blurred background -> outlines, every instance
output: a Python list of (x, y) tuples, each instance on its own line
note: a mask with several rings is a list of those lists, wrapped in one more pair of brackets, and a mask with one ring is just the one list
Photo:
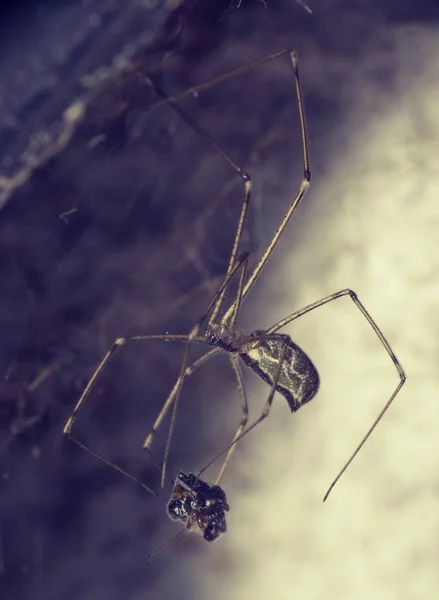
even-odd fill
[[(439, 180), (439, 7), (435, 1), (312, 0), (312, 16), (293, 0), (242, 1), (219, 0), (38, 2), (3, 7), (0, 22), (0, 328), (0, 591), (6, 599), (251, 599), (434, 598), (439, 592), (438, 364)], [(316, 399), (292, 416), (282, 397), (276, 397), (270, 417), (240, 443), (223, 481), (230, 505), (227, 534), (212, 546), (195, 536), (163, 549), (149, 567), (147, 555), (179, 529), (164, 514), (172, 483), (156, 499), (62, 437), (62, 430), (83, 388), (112, 341), (122, 335), (189, 331), (214, 292), (226, 268), (243, 195), (243, 182), (210, 146), (168, 106), (152, 107), (157, 100), (151, 79), (170, 95), (289, 46), (298, 50), (309, 138), (313, 185), (242, 310), (239, 325), (249, 331), (267, 327), (305, 305), (345, 287), (353, 288), (384, 332), (407, 373), (407, 383), (360, 454), (323, 505), (322, 496), (398, 383), (397, 371), (367, 323), (349, 299), (341, 299), (296, 321), (285, 329), (309, 355), (319, 370), (322, 385)], [(302, 176), (300, 135), (292, 69), (285, 56), (183, 101), (182, 106), (252, 175), (254, 191), (241, 249), (250, 250), (254, 265), (294, 197)], [(157, 490), (160, 479), (142, 451), (143, 441), (179, 371), (182, 347), (155, 342), (121, 349), (103, 373), (78, 418), (76, 435)], [(230, 442), (240, 416), (239, 397), (228, 363), (222, 356), (203, 368), (185, 385), (171, 451), (169, 476), (201, 469)], [(267, 386), (250, 371), (244, 375), (254, 419), (268, 396)], [(163, 450), (166, 425), (154, 448), (158, 457)], [(218, 462), (206, 474), (214, 479)]]

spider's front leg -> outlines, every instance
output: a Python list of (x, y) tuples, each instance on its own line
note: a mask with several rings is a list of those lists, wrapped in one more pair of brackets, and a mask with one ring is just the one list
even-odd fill
[(149, 487), (129, 473), (94, 450), (73, 435), (72, 432), (78, 413), (88, 397), (98, 378), (105, 368), (111, 358), (118, 348), (122, 347), (129, 343), (161, 340), (168, 341), (187, 341), (187, 336), (173, 335), (143, 335), (136, 336), (117, 338), (111, 345), (109, 349), (93, 373), (78, 401), (71, 415), (67, 421), (63, 430), (63, 434), (84, 450), (88, 452), (101, 461), (131, 480), (136, 482), (152, 495), (157, 496), (157, 494)]
[(323, 298), (297, 311), (286, 317), (271, 327), (266, 333), (272, 334), (296, 319), (324, 305), (343, 297), (348, 296), (367, 321), (380, 341), (394, 365), (398, 373), (399, 381), (393, 392), (368, 430), (352, 454), (330, 486), (325, 495), (323, 501), (326, 500), (335, 485), (354, 459), (366, 442), (381, 419), (392, 403), (406, 381), (406, 376), (403, 368), (381, 330), (364, 305), (353, 290), (346, 288)]
[(215, 481), (215, 484), (218, 485), (223, 476), (226, 469), (231, 459), (233, 453), (236, 447), (236, 441), (240, 438), (248, 420), (248, 403), (241, 371), (237, 357), (230, 355), (230, 363), (235, 374), (241, 401), (242, 415), (231, 444), (228, 448), (228, 451)]
[[(175, 384), (156, 420), (150, 433), (145, 440), (143, 448), (150, 453), (151, 444), (157, 430), (160, 426), (170, 407), (173, 406), (170, 425), (162, 465), (162, 470), (161, 487), (164, 487), (166, 476), (166, 469), (170, 451), (171, 443), (175, 426), (178, 406), (181, 391), (184, 380), (209, 359), (220, 351), (222, 347), (217, 347), (207, 353), (188, 367), (187, 364), (191, 344), (195, 342), (197, 343), (210, 344), (205, 336), (198, 335), (201, 328), (209, 315), (215, 315), (224, 298), (224, 294), (228, 288), (232, 279), (237, 271), (241, 272), (239, 289), (237, 298), (238, 304), (241, 298), (242, 292), (243, 281), (249, 256), (249, 252), (243, 252), (235, 263), (228, 270), (224, 277), (223, 281), (204, 312), (198, 320), (188, 335), (180, 337), (186, 341), (185, 349), (179, 375)], [(212, 325), (213, 317), (210, 317), (208, 328)]]

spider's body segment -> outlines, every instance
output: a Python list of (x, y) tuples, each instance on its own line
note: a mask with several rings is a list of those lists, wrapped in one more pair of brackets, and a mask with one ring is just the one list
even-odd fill
[[(288, 338), (280, 371), (275, 388), (279, 393), (285, 397), (292, 412), (298, 411), (301, 406), (313, 399), (319, 389), (319, 378), (318, 373), (313, 363), (301, 348)], [(272, 387), (277, 374), (282, 346), (285, 342), (279, 339), (268, 339), (256, 341), (253, 347), (247, 352), (239, 354), (243, 362), (249, 367), (268, 384)], [(255, 331), (250, 336), (263, 336), (266, 331)]]
[[(275, 387), (276, 391), (285, 397), (292, 412), (296, 411), (315, 396), (319, 387), (319, 377), (316, 368), (305, 352), (286, 335), (277, 338), (268, 336), (265, 330), (256, 330), (248, 336), (240, 329), (222, 324), (215, 324), (209, 326), (206, 332), (206, 340), (208, 344), (222, 349), (232, 354), (238, 354), (246, 365), (250, 368), (269, 385), (272, 386), (277, 375), (283, 345), (286, 345), (280, 371)], [(252, 338), (258, 338), (254, 342)]]
[(217, 539), (227, 530), (225, 513), (229, 508), (224, 490), (218, 485), (209, 486), (206, 482), (198, 478), (193, 473), (187, 475), (180, 471), (170, 499), (167, 505), (167, 514), (172, 520), (179, 521), (184, 524), (187, 530), (200, 532), (205, 540), (211, 542)]
[(219, 348), (231, 354), (239, 354), (242, 345), (247, 338), (244, 332), (240, 329), (234, 326), (230, 326), (223, 323), (212, 323), (206, 328), (205, 339), (206, 343), (212, 346)]

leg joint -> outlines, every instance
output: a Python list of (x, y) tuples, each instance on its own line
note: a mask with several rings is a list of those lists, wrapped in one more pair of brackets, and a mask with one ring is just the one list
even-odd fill
[(347, 290), (352, 300), (354, 301), (358, 300), (358, 297), (354, 290), (348, 289)]

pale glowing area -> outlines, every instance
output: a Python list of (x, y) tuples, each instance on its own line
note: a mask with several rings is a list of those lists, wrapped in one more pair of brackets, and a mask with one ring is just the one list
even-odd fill
[[(277, 396), (269, 419), (243, 442), (223, 483), (229, 498), (228, 534), (206, 552), (206, 576), (200, 584), (199, 598), (239, 600), (415, 599), (436, 597), (439, 592), (439, 396), (439, 77), (439, 39), (435, 31), (404, 32), (398, 43), (401, 55), (391, 94), (378, 87), (359, 89), (358, 102), (344, 126), (349, 128), (341, 152), (330, 162), (324, 181), (317, 172), (306, 202), (313, 204), (304, 230), (286, 235), (261, 286), (243, 310), (247, 323), (261, 328), (330, 293), (348, 287), (354, 289), (384, 333), (407, 373), (408, 381), (361, 452), (323, 505), (325, 492), (399, 382), (398, 372), (363, 316), (346, 297), (301, 318), (286, 330), (314, 361), (322, 381), (319, 393), (311, 403), (292, 416), (284, 400)], [(252, 377), (248, 395), (264, 400), (269, 389)]]

